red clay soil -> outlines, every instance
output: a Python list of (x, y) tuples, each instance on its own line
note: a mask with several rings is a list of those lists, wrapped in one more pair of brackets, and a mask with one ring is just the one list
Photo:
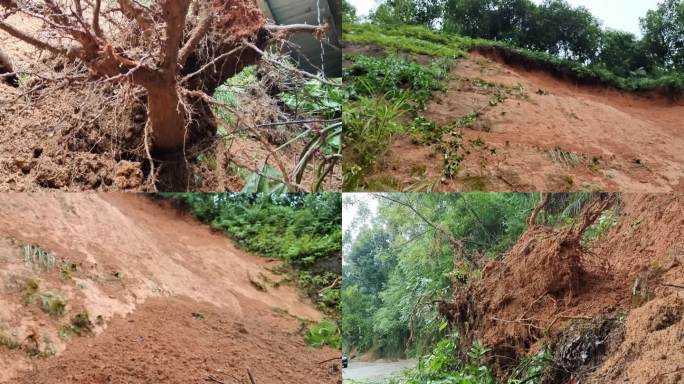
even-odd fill
[(332, 355), (308, 347), (301, 336), (293, 336), (293, 332), (298, 326), (298, 320), (284, 318), (256, 303), (251, 306), (245, 301), (242, 309), (250, 312), (250, 321), (236, 319), (233, 313), (207, 303), (202, 303), (183, 297), (150, 299), (128, 317), (118, 317), (109, 323), (108, 330), (98, 337), (77, 338), (62, 355), (51, 359), (37, 360), (33, 366), (33, 372), (23, 375), (16, 383), (28, 384), (39, 383), (125, 383), (129, 384), (166, 383), (206, 383), (212, 378), (227, 383), (249, 383), (247, 368), (252, 374), (256, 383), (337, 383), (340, 373), (328, 364), (317, 364)]
[[(0, 336), (9, 336), (21, 345), (11, 350), (0, 346), (0, 383), (205, 383), (209, 376), (227, 383), (247, 383), (246, 370), (250, 369), (258, 383), (337, 383), (341, 376), (335, 369), (339, 352), (328, 348), (317, 350), (306, 345), (302, 336), (302, 322), (321, 320), (321, 315), (304, 296), (284, 282), (286, 278), (273, 272), (280, 262), (248, 254), (238, 249), (223, 234), (214, 232), (191, 217), (140, 195), (110, 194), (7, 194), (0, 203)], [(66, 302), (65, 315), (52, 317), (40, 310), (39, 299), (28, 305), (25, 300), (31, 281), (39, 283), (35, 297), (50, 292), (62, 294)], [(35, 244), (54, 253), (57, 263), (51, 271), (25, 261), (21, 246)], [(60, 331), (77, 314), (86, 310), (94, 324), (92, 336), (62, 336)], [(77, 265), (75, 272), (64, 273), (66, 262)], [(318, 364), (332, 358), (332, 363)]]
[[(476, 111), (480, 113), (474, 126), (461, 129), (464, 160), (456, 179), (442, 181), (442, 154), (439, 146), (414, 144), (409, 137), (398, 136), (390, 146), (390, 152), (369, 178), (369, 184), (399, 185), (403, 188), (420, 185), (433, 185), (433, 190), (444, 191), (466, 190), (523, 191), (596, 190), (638, 192), (684, 191), (684, 101), (675, 102), (663, 97), (635, 95), (604, 87), (580, 86), (556, 78), (545, 72), (513, 67), (474, 53), (454, 64), (447, 91), (435, 93), (424, 114), (426, 118), (440, 125), (454, 125), (461, 119)], [(497, 89), (505, 94), (505, 99), (489, 105), (495, 99)]]
[[(613, 345), (605, 360), (592, 376), (595, 383), (620, 382), (645, 383), (669, 369), (684, 369), (684, 323), (681, 315), (684, 310), (684, 290), (664, 284), (684, 286), (684, 196), (676, 194), (650, 195), (625, 194), (622, 199), (621, 212), (618, 222), (609, 232), (583, 249), (567, 243), (567, 228), (557, 229), (534, 227), (527, 231), (502, 260), (487, 265), (481, 278), (470, 291), (459, 291), (446, 311), (455, 323), (468, 321), (471, 330), (470, 339), (477, 339), (492, 347), (496, 365), (505, 370), (516, 359), (538, 352), (542, 346), (550, 344), (572, 324), (589, 324), (589, 320), (616, 316), (620, 313), (627, 313), (624, 340)], [(572, 260), (579, 260), (581, 270), (577, 280), (572, 279)], [(662, 383), (673, 383), (682, 381), (668, 381), (663, 377)]]

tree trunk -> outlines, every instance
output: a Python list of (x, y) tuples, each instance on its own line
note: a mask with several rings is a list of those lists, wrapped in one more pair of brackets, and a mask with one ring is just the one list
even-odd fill
[(165, 84), (161, 84), (147, 88), (148, 96), (148, 112), (151, 128), (151, 134), (155, 154), (164, 154), (169, 153), (182, 152), (185, 140), (187, 121), (186, 113), (180, 102), (176, 82), (172, 81)]

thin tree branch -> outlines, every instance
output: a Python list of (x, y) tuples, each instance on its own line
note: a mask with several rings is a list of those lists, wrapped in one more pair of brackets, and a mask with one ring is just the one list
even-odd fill
[(213, 15), (210, 7), (206, 6), (201, 9), (199, 16), (199, 21), (194, 29), (190, 34), (190, 37), (180, 51), (178, 59), (178, 63), (183, 67), (189, 56), (195, 49), (204, 36), (207, 34), (211, 26), (213, 19)]
[(69, 50), (65, 48), (51, 45), (17, 29), (10, 25), (4, 22), (0, 22), (0, 30), (4, 31), (10, 35), (31, 45), (41, 50), (46, 50), (53, 53), (66, 56), (70, 56), (68, 55)]
[(191, 0), (176, 0), (172, 1), (168, 0), (163, 4), (166, 26), (166, 30), (165, 55), (161, 67), (166, 71), (168, 76), (175, 76), (178, 63), (180, 48), (183, 38), (186, 18)]
[(103, 37), (103, 34), (100, 25), (101, 0), (96, 0), (94, 5), (93, 12), (92, 27), (95, 33), (98, 37)]

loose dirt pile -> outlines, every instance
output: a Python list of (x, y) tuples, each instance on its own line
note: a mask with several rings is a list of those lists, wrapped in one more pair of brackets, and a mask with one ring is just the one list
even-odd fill
[(641, 192), (684, 191), (684, 142), (681, 118), (684, 114), (684, 101), (671, 101), (664, 97), (631, 94), (604, 87), (579, 85), (558, 79), (543, 71), (532, 71), (499, 63), (496, 57), (488, 58), (473, 52), (468, 58), (457, 61), (451, 72), (447, 91), (436, 93), (423, 115), (444, 129), (443, 142), (454, 140), (448, 133), (454, 130), (461, 131), (460, 151), (464, 158), (456, 179), (443, 181), (443, 144), (421, 145), (408, 136), (397, 136), (390, 147), (390, 151), (369, 180), (404, 186), (431, 184), (434, 190), (444, 191), (465, 190), (516, 191), (561, 190), (597, 190)]
[(442, 308), (442, 312), (455, 321), (468, 323), (468, 338), (463, 342), (466, 349), (473, 339), (481, 340), (493, 349), (494, 362), (501, 371), (509, 369), (521, 358), (538, 352), (546, 345), (555, 346), (556, 356), (554, 376), (558, 383), (587, 374), (600, 366), (592, 376), (596, 382), (631, 382), (644, 383), (671, 368), (684, 369), (684, 324), (681, 320), (684, 276), (684, 195), (640, 195), (628, 194), (623, 196), (618, 223), (607, 234), (585, 246), (575, 242), (577, 232), (568, 228), (556, 229), (534, 227), (527, 231), (502, 261), (490, 263), (485, 269), (483, 277), (469, 290), (458, 290), (454, 302)]
[[(282, 281), (283, 277), (271, 271), (280, 263), (241, 252), (222, 234), (214, 233), (191, 218), (142, 196), (118, 195), (10, 194), (0, 201), (0, 281), (0, 366), (0, 382), (35, 383), (146, 383), (150, 382), (187, 383), (204, 383), (209, 376), (225, 382), (245, 382), (248, 367), (258, 383), (337, 383), (340, 374), (331, 365), (318, 363), (338, 356), (339, 352), (329, 349), (316, 350), (305, 345), (301, 332), (306, 321), (317, 321), (322, 317), (306, 299)], [(62, 297), (62, 313), (46, 314), (44, 299)], [(54, 256), (27, 257), (22, 247), (33, 243)], [(86, 312), (91, 324), (77, 319)], [(54, 302), (50, 308), (60, 309)]]

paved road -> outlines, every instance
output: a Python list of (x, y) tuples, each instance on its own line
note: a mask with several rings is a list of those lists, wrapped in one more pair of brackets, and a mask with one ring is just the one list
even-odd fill
[(391, 362), (375, 362), (369, 363), (355, 362), (351, 361), (348, 368), (343, 369), (343, 378), (346, 379), (375, 382), (382, 382), (382, 381), (398, 374), (406, 369), (414, 367), (417, 363), (415, 360), (401, 360), (403, 361)]

